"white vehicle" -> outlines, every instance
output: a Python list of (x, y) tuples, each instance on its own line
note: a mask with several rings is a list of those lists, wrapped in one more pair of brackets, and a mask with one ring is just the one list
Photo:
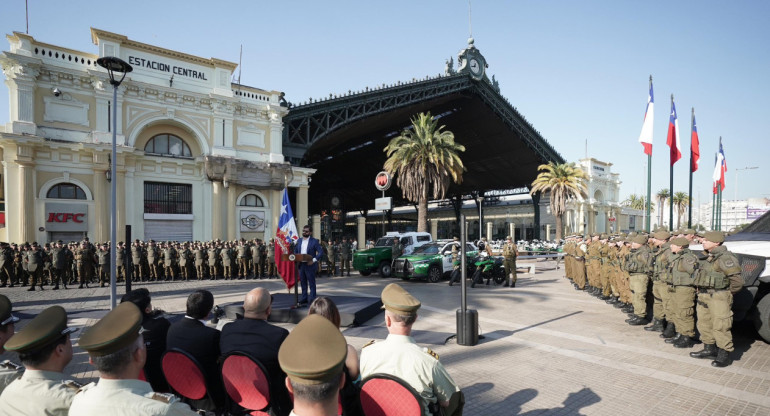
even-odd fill
[(402, 248), (402, 254), (411, 254), (415, 248), (433, 241), (431, 235), (426, 232), (407, 232), (403, 233), (395, 232), (387, 232), (384, 238), (399, 237)]

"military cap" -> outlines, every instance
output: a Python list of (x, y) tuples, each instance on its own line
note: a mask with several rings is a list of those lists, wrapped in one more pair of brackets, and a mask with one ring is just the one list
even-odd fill
[(63, 241), (61, 240), (57, 240), (57, 244), (63, 244)]
[(682, 247), (688, 247), (690, 243), (690, 242), (687, 238), (683, 237), (678, 237), (673, 239), (669, 242), (673, 245), (674, 245)]
[(587, 240), (591, 238), (589, 234), (585, 234), (583, 237), (584, 240)]
[(77, 328), (69, 328), (67, 325), (67, 315), (65, 309), (57, 305), (46, 309), (29, 322), (22, 330), (11, 337), (4, 346), (5, 350), (14, 351), (21, 353), (31, 353), (36, 351), (67, 334), (77, 331)]
[(709, 231), (704, 234), (704, 238), (709, 241), (716, 243), (723, 243), (725, 239), (725, 235), (723, 232), (719, 231)]
[(415, 315), (421, 305), (420, 301), (415, 298), (399, 285), (395, 283), (391, 283), (384, 288), (381, 294), (381, 299), (383, 304), (382, 308), (400, 315)]
[(453, 237), (453, 241), (459, 241), (459, 238), (457, 237)]
[(142, 315), (137, 306), (130, 302), (125, 302), (120, 304), (106, 315), (83, 334), (80, 338), (78, 343), (81, 348), (87, 351), (92, 355), (99, 356), (109, 355), (119, 350), (132, 344), (137, 338), (141, 332)]
[(281, 368), (294, 383), (305, 384), (319, 384), (330, 381), (341, 374), (347, 353), (347, 343), (338, 328), (330, 321), (322, 316), (313, 314), (306, 317), (293, 329), (281, 345), (278, 354), (278, 360)]
[(35, 240), (32, 244), (33, 247), (37, 247), (38, 245), (38, 244)]
[(643, 245), (647, 243), (648, 239), (648, 237), (644, 235), (638, 235), (630, 239), (630, 241), (634, 243), (641, 244)]
[(658, 230), (660, 231), (656, 231), (653, 235), (655, 239), (661, 240), (665, 240), (669, 238), (670, 238), (671, 234), (667, 231), (663, 230)]
[(509, 234), (509, 236), (506, 236), (506, 240), (512, 240), (512, 238)]
[(0, 325), (6, 325), (12, 323), (18, 322), (20, 319), (12, 314), (12, 305), (9, 299), (4, 295), (0, 295)]
[(695, 235), (697, 233), (695, 229), (689, 228), (688, 228), (684, 230), (684, 234), (691, 235)]
[(606, 233), (602, 233), (601, 235), (600, 233), (600, 238), (601, 240), (605, 240), (608, 239), (608, 235)]

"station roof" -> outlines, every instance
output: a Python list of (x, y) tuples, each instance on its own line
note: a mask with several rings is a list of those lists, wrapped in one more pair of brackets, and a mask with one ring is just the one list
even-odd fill
[[(332, 197), (339, 197), (345, 211), (374, 209), (374, 199), (383, 196), (374, 186), (375, 175), (382, 169), (387, 156), (383, 150), (390, 140), (411, 125), (410, 119), (417, 113), (429, 111), (440, 119), (439, 123), (454, 133), (456, 141), (467, 149), (460, 155), (466, 168), (462, 184), (450, 186), (447, 197), (487, 191), (528, 187), (537, 175), (537, 166), (550, 161), (564, 164), (564, 159), (516, 109), (486, 79), (477, 81), (466, 73), (425, 79), (337, 97), (291, 108), (285, 119), (283, 147), (292, 164), (317, 169), (309, 189), (309, 207), (312, 214), (329, 208)], [(400, 189), (394, 184), (385, 194), (394, 198), (394, 205), (412, 204), (402, 198)]]

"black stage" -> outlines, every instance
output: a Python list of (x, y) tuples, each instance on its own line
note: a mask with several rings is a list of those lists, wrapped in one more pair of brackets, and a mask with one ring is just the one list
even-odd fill
[[(382, 304), (380, 298), (370, 297), (344, 296), (328, 296), (339, 308), (342, 327), (359, 326), (380, 313)], [(273, 295), (272, 311), (268, 320), (272, 322), (291, 323), (296, 324), (307, 315), (308, 307), (293, 308), (295, 301), (295, 295), (282, 293)], [(242, 302), (219, 305), (225, 311), (225, 318), (233, 320), (242, 318), (243, 311)]]

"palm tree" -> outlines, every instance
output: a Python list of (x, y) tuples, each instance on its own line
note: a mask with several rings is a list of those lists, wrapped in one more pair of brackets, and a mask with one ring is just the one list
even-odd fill
[(583, 170), (578, 167), (573, 163), (556, 164), (552, 161), (547, 164), (542, 164), (537, 168), (540, 172), (537, 177), (532, 183), (530, 194), (550, 192), (550, 209), (556, 219), (556, 240), (562, 239), (563, 225), (563, 215), (566, 210), (566, 202), (570, 199), (575, 198), (586, 193), (586, 175)]
[(689, 195), (684, 192), (677, 192), (673, 195), (672, 202), (677, 211), (678, 219), (677, 225), (679, 229), (681, 227), (682, 217), (689, 205), (690, 199)]
[(670, 197), (670, 193), (668, 188), (662, 188), (656, 195), (656, 196), (660, 205), (659, 227), (663, 224), (663, 217), (665, 210), (665, 203)]
[(427, 219), (428, 198), (443, 199), (452, 181), (460, 185), (465, 168), (458, 152), (465, 152), (465, 146), (455, 142), (454, 134), (450, 131), (444, 130), (445, 126), (438, 126), (438, 121), (429, 112), (415, 115), (411, 120), (412, 127), (404, 130), (399, 136), (394, 137), (384, 149), (388, 157), (383, 168), (396, 178), (396, 184), (401, 188), (403, 197), (417, 203), (418, 219), (417, 231), (428, 232)]
[[(630, 194), (627, 199), (623, 203), (624, 205), (633, 209), (642, 210), (646, 210), (646, 198), (643, 196), (634, 194)], [(654, 209), (652, 206), (651, 209), (654, 213)]]

